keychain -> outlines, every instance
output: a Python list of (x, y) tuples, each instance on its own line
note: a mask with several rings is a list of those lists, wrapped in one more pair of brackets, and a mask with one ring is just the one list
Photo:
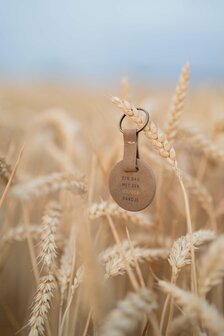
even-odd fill
[(123, 134), (124, 144), (124, 149), (123, 160), (119, 161), (113, 168), (110, 174), (109, 181), (109, 186), (110, 192), (115, 202), (121, 207), (126, 210), (133, 211), (139, 211), (147, 207), (152, 201), (154, 197), (156, 188), (156, 183), (154, 174), (151, 168), (143, 161), (139, 158), (138, 143), (138, 135), (146, 126), (149, 120), (149, 115), (147, 111), (141, 108), (136, 108), (139, 110), (144, 112), (146, 116), (145, 122), (142, 128), (138, 129), (122, 129), (122, 123), (126, 115), (123, 115), (120, 120), (120, 130)]

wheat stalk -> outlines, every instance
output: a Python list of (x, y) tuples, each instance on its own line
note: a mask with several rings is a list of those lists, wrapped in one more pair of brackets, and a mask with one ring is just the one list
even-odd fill
[(75, 194), (84, 194), (87, 190), (86, 183), (81, 180), (81, 178), (69, 173), (52, 173), (51, 175), (45, 176), (37, 177), (27, 182), (22, 183), (17, 185), (11, 189), (11, 194), (15, 197), (26, 201), (32, 199), (37, 199), (52, 194), (56, 193), (62, 190), (69, 190)]
[(104, 322), (100, 330), (100, 336), (120, 336), (129, 335), (134, 331), (135, 331), (141, 321), (143, 321), (144, 315), (148, 315), (152, 313), (153, 310), (157, 308), (156, 298), (154, 292), (146, 288), (142, 288), (136, 293), (130, 293), (121, 301), (119, 301), (115, 309), (110, 312)]
[(36, 295), (35, 296), (33, 302), (30, 320), (29, 320), (28, 324), (30, 328), (29, 336), (33, 336), (44, 335), (44, 330), (45, 330), (44, 326), (47, 319), (47, 315), (50, 308), (51, 298), (52, 300), (54, 290), (56, 289), (56, 285), (55, 278), (53, 274), (49, 274), (49, 275), (44, 276), (40, 279), (40, 283), (37, 289)]
[(209, 242), (215, 239), (215, 235), (216, 236), (214, 232), (210, 230), (198, 230), (200, 231), (193, 232), (192, 236), (188, 234), (179, 238), (174, 242), (172, 247), (171, 248), (168, 260), (172, 268), (172, 272), (175, 278), (176, 277), (177, 277), (181, 269), (182, 268), (186, 265), (190, 264), (191, 262), (191, 253), (190, 255), (191, 241), (195, 250), (196, 249), (201, 245), (205, 243)]
[(126, 273), (127, 264), (131, 267), (136, 267), (136, 261), (139, 263), (146, 261), (152, 262), (161, 259), (166, 259), (168, 256), (168, 250), (163, 248), (148, 248), (138, 247), (134, 246), (133, 248), (128, 247), (124, 248), (122, 244), (123, 255), (121, 255), (116, 245), (115, 252), (111, 253), (111, 247), (110, 250), (105, 252), (101, 253), (99, 260), (102, 262), (105, 269), (105, 278), (113, 277), (118, 275), (122, 275)]
[[(171, 144), (170, 144), (161, 130), (160, 131), (151, 119), (150, 118), (148, 125), (144, 128), (144, 132), (145, 134), (150, 140), (152, 144), (154, 149), (159, 153), (161, 157), (165, 158), (171, 165), (175, 170), (177, 170), (177, 166), (176, 155), (175, 151)], [(140, 111), (139, 111), (132, 105), (129, 102), (125, 100), (121, 100), (120, 98), (116, 97), (112, 97), (112, 102), (118, 107), (127, 115), (141, 128), (144, 124), (144, 119)]]
[(54, 267), (55, 262), (57, 254), (56, 253), (56, 235), (61, 219), (61, 207), (59, 203), (55, 201), (50, 201), (46, 207), (44, 215), (42, 219), (42, 223), (41, 246), (41, 253), (40, 258), (44, 265), (51, 269)]
[(44, 215), (42, 221), (41, 247), (41, 251), (40, 260), (42, 261), (43, 265), (47, 267), (48, 273), (40, 278), (40, 282), (38, 286), (36, 294), (33, 301), (33, 306), (31, 312), (31, 316), (28, 324), (30, 327), (30, 331), (29, 336), (36, 336), (44, 334), (44, 326), (50, 306), (50, 303), (53, 296), (53, 293), (56, 287), (56, 281), (54, 273), (55, 272), (56, 250), (56, 240), (55, 236), (61, 219), (61, 208), (58, 202), (54, 201), (50, 201), (46, 206)]
[(116, 203), (104, 201), (99, 202), (101, 203), (93, 203), (90, 208), (89, 211), (89, 219), (92, 220), (109, 215), (113, 217), (116, 217), (125, 221), (128, 223), (132, 223), (141, 227), (147, 228), (151, 228), (153, 226), (151, 217), (148, 214), (147, 216), (140, 213), (132, 213), (125, 210), (119, 207)]
[(183, 310), (185, 311), (200, 324), (209, 332), (211, 332), (211, 335), (218, 336), (222, 336), (224, 332), (224, 319), (214, 307), (210, 305), (203, 299), (198, 298), (195, 294), (185, 291), (172, 284), (165, 281), (160, 280), (159, 283), (160, 288), (166, 293), (171, 295), (174, 299), (178, 305), (182, 306)]
[(179, 80), (178, 84), (177, 85), (171, 108), (170, 109), (168, 119), (168, 124), (166, 129), (166, 133), (167, 139), (172, 142), (175, 138), (178, 131), (180, 119), (183, 110), (185, 97), (186, 95), (188, 84), (190, 71), (190, 67), (188, 63), (183, 66)]
[(221, 235), (210, 245), (208, 250), (203, 254), (199, 267), (199, 271), (198, 284), (199, 294), (204, 297), (210, 290), (212, 288), (222, 282), (224, 275), (224, 235)]

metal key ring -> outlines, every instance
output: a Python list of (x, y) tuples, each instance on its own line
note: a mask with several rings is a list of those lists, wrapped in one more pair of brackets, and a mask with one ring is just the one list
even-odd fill
[[(144, 125), (139, 129), (138, 128), (137, 133), (141, 132), (143, 129), (144, 131), (144, 129), (148, 123), (149, 119), (149, 115), (148, 111), (144, 110), (146, 109), (141, 108), (137, 108), (137, 110), (142, 111), (145, 113), (146, 117)], [(123, 114), (120, 120), (119, 127), (121, 132), (123, 133), (122, 124), (123, 121), (126, 116), (126, 114)]]

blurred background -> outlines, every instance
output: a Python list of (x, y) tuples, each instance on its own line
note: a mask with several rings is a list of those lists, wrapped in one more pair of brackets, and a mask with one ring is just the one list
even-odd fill
[(187, 0), (154, 1), (144, 0), (139, 1), (125, 0), (105, 1), (101, 0), (89, 1), (60, 0), (18, 1), (10, 0), (6, 1), (0, 0), (0, 83), (6, 83), (30, 81), (34, 82), (45, 81), (99, 85), (118, 82), (123, 75), (127, 75), (133, 82), (150, 83), (173, 81), (177, 78), (180, 68), (186, 61), (190, 62), (192, 69), (191, 83), (222, 83), (224, 78), (224, 22), (223, 18), (224, 2), (220, 0)]

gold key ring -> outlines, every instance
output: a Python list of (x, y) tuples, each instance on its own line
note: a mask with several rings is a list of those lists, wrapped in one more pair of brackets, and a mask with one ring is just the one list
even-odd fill
[[(137, 108), (137, 110), (142, 111), (145, 113), (146, 117), (144, 125), (139, 129), (138, 128), (137, 133), (141, 132), (143, 129), (144, 131), (144, 129), (148, 123), (149, 119), (149, 115), (148, 111), (144, 110), (146, 109), (141, 108)], [(126, 114), (123, 114), (120, 120), (119, 127), (121, 132), (123, 133), (122, 124), (123, 121), (126, 116)]]

